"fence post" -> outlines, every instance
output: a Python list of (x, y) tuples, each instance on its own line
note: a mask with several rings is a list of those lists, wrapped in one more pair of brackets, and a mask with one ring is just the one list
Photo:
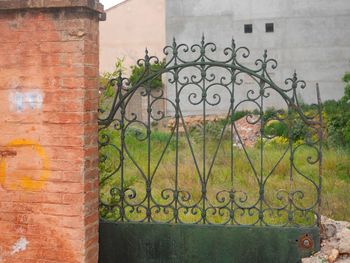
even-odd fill
[(98, 160), (97, 131), (99, 36), (99, 21), (104, 19), (103, 6), (95, 0), (0, 0), (0, 240), (0, 262), (97, 262), (98, 252)]

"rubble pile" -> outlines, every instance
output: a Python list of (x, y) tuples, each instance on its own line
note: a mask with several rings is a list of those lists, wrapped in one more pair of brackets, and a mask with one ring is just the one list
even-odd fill
[[(259, 117), (255, 116), (248, 116), (240, 119), (235, 122), (235, 126), (243, 144), (244, 144), (245, 147), (253, 147), (255, 144), (260, 135), (260, 122), (255, 123)], [(242, 146), (238, 136), (236, 132), (233, 133), (235, 144), (233, 144), (239, 148), (243, 147)]]
[[(204, 124), (203, 123), (203, 116), (195, 115), (191, 115), (193, 116), (187, 116), (183, 118), (185, 125), (188, 129), (192, 127), (193, 127)], [(226, 116), (220, 115), (209, 115), (205, 117), (206, 122), (216, 122), (222, 120), (226, 118)], [(168, 120), (168, 128), (170, 128), (170, 129), (174, 127), (176, 123), (176, 119), (175, 118), (171, 118), (173, 119)], [(184, 129), (181, 118), (180, 120), (179, 118), (180, 125), (179, 126), (179, 132), (184, 132)]]
[(321, 250), (315, 254), (308, 258), (302, 259), (302, 263), (350, 263), (350, 222), (342, 221), (336, 221), (328, 218), (322, 215), (321, 220)]
[[(259, 117), (252, 115), (254, 116), (249, 116), (243, 117), (235, 122), (236, 131), (233, 132), (234, 144), (237, 148), (242, 148), (241, 140), (245, 147), (252, 147), (256, 142), (260, 134), (260, 122), (254, 123)], [(193, 127), (199, 126), (203, 124), (203, 116), (186, 116), (184, 118), (185, 126), (189, 129)], [(228, 116), (220, 115), (209, 115), (205, 117), (207, 123), (213, 122), (217, 122), (226, 118)], [(170, 129), (174, 127), (176, 122), (175, 118), (173, 118), (168, 121), (167, 125)], [(184, 132), (184, 127), (180, 118), (179, 132), (182, 133)], [(227, 127), (226, 129), (228, 132), (229, 130)], [(240, 136), (241, 142), (239, 139)], [(237, 132), (239, 135), (238, 137)]]

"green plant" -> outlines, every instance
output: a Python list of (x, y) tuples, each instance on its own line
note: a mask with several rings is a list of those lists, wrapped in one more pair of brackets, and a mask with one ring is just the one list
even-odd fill
[(267, 135), (274, 136), (279, 136), (288, 137), (288, 129), (287, 125), (281, 122), (276, 120), (271, 120), (273, 121), (268, 122), (264, 129), (264, 133)]
[(295, 118), (292, 123), (291, 132), (291, 136), (293, 141), (301, 140), (305, 140), (307, 135), (309, 135), (308, 132), (310, 132), (310, 131), (303, 121), (299, 118)]
[(350, 182), (350, 162), (348, 161), (344, 161), (346, 162), (340, 162), (336, 164), (336, 173), (339, 179)]
[[(162, 68), (164, 67), (165, 61), (163, 61), (159, 63), (151, 63), (147, 72), (146, 69), (144, 65), (138, 66), (140, 65), (131, 66), (131, 70), (130, 81), (131, 85), (135, 85), (142, 79), (149, 77), (152, 73), (153, 72), (157, 72)], [(149, 84), (151, 89), (155, 89), (162, 88), (163, 86), (162, 82), (161, 75), (159, 75), (151, 79), (150, 84)]]
[(233, 115), (233, 121), (235, 121), (242, 118), (243, 117), (249, 114), (252, 114), (252, 112), (247, 110), (242, 110), (244, 111), (235, 111)]
[(262, 118), (264, 122), (268, 122), (266, 121), (273, 119), (273, 117), (277, 114), (277, 110), (273, 107), (268, 107), (264, 112)]
[(346, 73), (343, 78), (345, 84), (344, 95), (339, 101), (331, 100), (324, 102), (324, 108), (326, 124), (326, 128), (328, 136), (328, 145), (333, 146), (350, 147), (350, 73)]
[(100, 95), (99, 100), (99, 107), (100, 113), (104, 113), (110, 109), (112, 103), (115, 95), (116, 93), (115, 82), (119, 76), (123, 74), (125, 70), (125, 68), (123, 65), (124, 59), (119, 59), (119, 57), (116, 61), (114, 70), (111, 72), (104, 72), (99, 78)]
[(344, 103), (349, 103), (350, 101), (350, 72), (347, 72), (343, 77), (343, 79), (342, 79), (345, 84), (344, 93), (344, 95), (341, 100), (343, 104)]
[(115, 67), (113, 71), (111, 72), (105, 72), (100, 76), (99, 81), (100, 86), (103, 91), (103, 95), (107, 97), (113, 97), (115, 93), (114, 86), (111, 80), (118, 78), (120, 75), (124, 74), (126, 69), (123, 65), (124, 61), (124, 58), (117, 58), (115, 63)]

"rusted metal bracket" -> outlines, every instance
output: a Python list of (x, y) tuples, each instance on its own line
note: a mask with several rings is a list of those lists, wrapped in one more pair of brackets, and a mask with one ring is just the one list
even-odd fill
[(302, 235), (298, 240), (297, 239), (298, 243), (299, 248), (304, 249), (309, 249), (313, 248), (314, 244), (313, 239), (308, 235), (310, 234), (306, 234)]

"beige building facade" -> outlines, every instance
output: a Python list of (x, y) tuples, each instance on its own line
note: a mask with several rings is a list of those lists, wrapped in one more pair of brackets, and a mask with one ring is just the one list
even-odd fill
[(106, 10), (107, 20), (100, 24), (100, 73), (113, 71), (115, 63), (117, 58), (124, 58), (124, 65), (128, 73), (130, 70), (130, 66), (135, 65), (138, 59), (143, 58), (146, 46), (151, 55), (155, 55), (161, 59), (164, 57), (163, 53), (163, 49), (165, 45), (165, 0), (127, 0)]

